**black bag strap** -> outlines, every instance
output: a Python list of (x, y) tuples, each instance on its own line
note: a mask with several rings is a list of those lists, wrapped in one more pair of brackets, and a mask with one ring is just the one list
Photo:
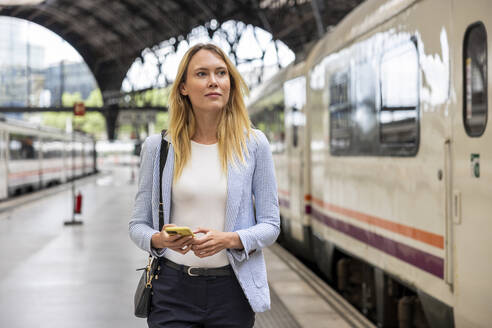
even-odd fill
[(159, 173), (160, 171), (159, 188), (159, 231), (161, 231), (164, 225), (163, 209), (162, 188), (162, 180), (163, 172), (167, 157), (168, 154), (169, 144), (164, 138), (166, 133), (166, 130), (162, 130), (161, 133), (162, 139), (161, 137), (160, 159), (160, 164)]

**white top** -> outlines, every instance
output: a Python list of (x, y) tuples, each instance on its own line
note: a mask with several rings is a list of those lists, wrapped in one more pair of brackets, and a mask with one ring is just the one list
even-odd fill
[[(199, 227), (220, 231), (224, 230), (227, 193), (227, 178), (222, 169), (219, 159), (218, 144), (208, 145), (201, 144), (191, 141), (191, 157), (184, 168), (180, 177), (172, 187), (172, 201), (170, 222), (179, 226), (187, 226), (194, 230)], [(184, 255), (169, 249), (164, 256), (173, 262), (189, 266), (206, 267), (217, 267), (228, 265), (229, 261), (225, 249), (215, 255), (204, 258), (197, 257), (192, 250)], [(196, 236), (203, 236), (203, 233)]]

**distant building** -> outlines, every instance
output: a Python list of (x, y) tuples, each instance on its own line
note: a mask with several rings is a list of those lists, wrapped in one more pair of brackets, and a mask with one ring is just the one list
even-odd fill
[(44, 48), (40, 46), (34, 45), (27, 43), (23, 40), (23, 26), (22, 21), (1, 19), (0, 22), (0, 48), (0, 106), (28, 106), (36, 101), (36, 96), (41, 91), (43, 75), (42, 69), (44, 62)]
[(28, 22), (19, 19), (0, 17), (0, 107), (34, 107), (61, 106), (61, 96), (62, 92), (72, 93), (79, 92), (83, 99), (87, 98), (92, 90), (96, 89), (97, 85), (92, 74), (85, 63), (81, 62), (70, 63), (62, 62), (58, 65), (45, 67), (45, 47), (29, 43), (26, 36), (28, 32)]
[(28, 43), (25, 36), (27, 24), (27, 22), (17, 19), (0, 19), (0, 67), (31, 67), (31, 69), (43, 69), (45, 57), (44, 47)]
[(62, 62), (58, 65), (48, 67), (45, 72), (45, 89), (50, 91), (52, 105), (57, 106), (61, 105), (61, 93), (74, 93), (79, 92), (84, 100), (87, 98), (93, 90), (97, 89), (97, 85), (93, 75), (85, 63), (81, 62), (77, 63), (68, 63)]

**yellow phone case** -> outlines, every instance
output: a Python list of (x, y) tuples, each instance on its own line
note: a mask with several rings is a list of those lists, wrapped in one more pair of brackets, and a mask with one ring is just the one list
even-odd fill
[(166, 227), (165, 230), (167, 233), (172, 234), (179, 234), (183, 236), (187, 236), (190, 235), (195, 236), (189, 227)]

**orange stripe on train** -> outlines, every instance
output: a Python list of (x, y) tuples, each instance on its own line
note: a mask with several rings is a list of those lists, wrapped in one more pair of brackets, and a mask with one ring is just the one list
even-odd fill
[(345, 208), (332, 204), (326, 203), (319, 199), (308, 195), (312, 200), (312, 202), (323, 208), (333, 212), (347, 216), (357, 220), (363, 222), (391, 231), (422, 242), (436, 247), (442, 249), (444, 248), (444, 240), (443, 236), (401, 224), (390, 221), (353, 210)]

